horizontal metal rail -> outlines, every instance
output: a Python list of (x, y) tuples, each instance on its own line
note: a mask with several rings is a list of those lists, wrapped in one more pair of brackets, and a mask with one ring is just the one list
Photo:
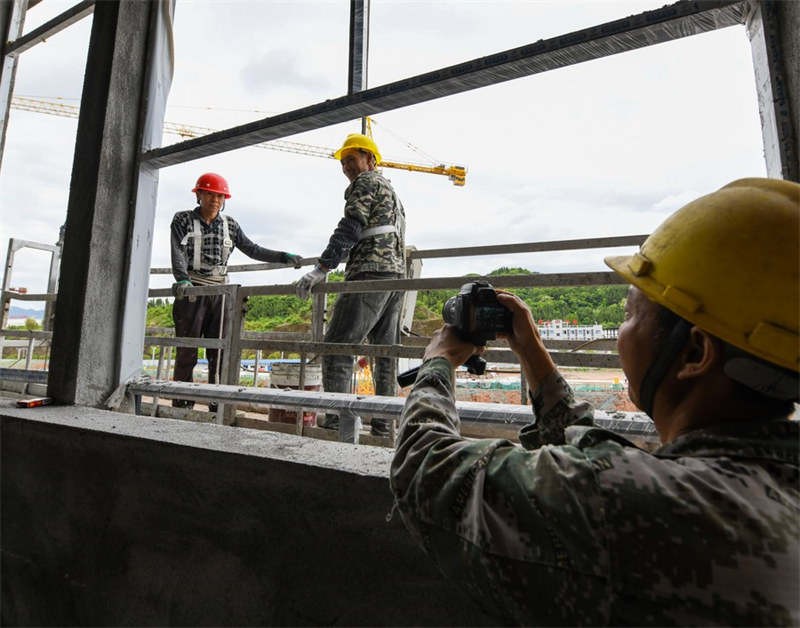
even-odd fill
[[(610, 271), (563, 273), (547, 274), (474, 276), (464, 277), (402, 279), (335, 282), (326, 282), (315, 285), (312, 289), (312, 294), (331, 294), (388, 291), (456, 290), (466, 283), (478, 280), (487, 280), (495, 287), (505, 288), (564, 287), (622, 285), (627, 283), (615, 273)], [(260, 296), (291, 295), (295, 294), (294, 284), (282, 284), (280, 285), (239, 286), (240, 294), (245, 297)], [(171, 288), (150, 289), (149, 297), (172, 297)], [(209, 287), (188, 288), (187, 294), (206, 294)]]
[(32, 383), (46, 383), (48, 374), (47, 371), (39, 370), (8, 368), (0, 368), (0, 381), (10, 381)]
[[(262, 350), (266, 347), (277, 352), (304, 354), (308, 356), (323, 355), (361, 355), (369, 357), (381, 357), (422, 359), (426, 347), (418, 347), (398, 345), (374, 345), (271, 340), (267, 342), (258, 340), (243, 340), (241, 344), (242, 349)], [(584, 353), (569, 351), (549, 351), (556, 363), (562, 366), (602, 368), (617, 368), (619, 364), (617, 355), (609, 353)], [(519, 364), (519, 359), (511, 350), (487, 348), (483, 355), (486, 361), (507, 364)], [(156, 337), (147, 337), (146, 344), (158, 344), (150, 340), (173, 340)], [(164, 342), (165, 345), (176, 346), (176, 342)], [(206, 343), (211, 347), (211, 342)]]
[[(441, 258), (472, 257), (490, 255), (500, 255), (593, 249), (598, 248), (613, 248), (627, 246), (640, 246), (648, 236), (644, 235), (634, 235), (538, 242), (431, 249), (408, 251), (408, 258), (412, 260), (418, 260)], [(228, 267), (229, 273), (262, 271), (294, 267), (290, 264), (266, 263), (254, 264), (232, 265)], [(157, 267), (150, 270), (151, 274), (173, 274), (170, 267)], [(317, 263), (318, 258), (303, 258), (303, 265), (313, 265)]]
[[(398, 418), (405, 399), (304, 391), (305, 368), (300, 369), (298, 392), (257, 387), (255, 376), (251, 387), (238, 387), (242, 351), (255, 351), (257, 358), (266, 353), (299, 354), (302, 363), (314, 362), (322, 355), (359, 355), (375, 358), (422, 359), (430, 338), (406, 337), (397, 345), (325, 343), (313, 332), (250, 332), (244, 330), (247, 302), (252, 296), (295, 295), (295, 286), (291, 284), (247, 286), (229, 284), (189, 287), (186, 296), (225, 295), (225, 327), (221, 339), (175, 337), (173, 328), (148, 328), (143, 339), (145, 346), (222, 349), (221, 385), (160, 381), (132, 384), (128, 391), (152, 394), (154, 398), (185, 398), (223, 403), (254, 403), (294, 410), (330, 411), (347, 407), (367, 416)], [(314, 287), (314, 309), (321, 311), (326, 294), (384, 291), (458, 290), (463, 284), (481, 278), (505, 289), (546, 287), (623, 285), (624, 281), (611, 271), (543, 274), (443, 277), (389, 280), (325, 282)], [(527, 253), (640, 245), (646, 236), (635, 235), (618, 237), (412, 251), (410, 255), (421, 258)], [(556, 364), (563, 367), (598, 368), (619, 368), (614, 339), (605, 338), (588, 341), (544, 341)], [(520, 425), (531, 422), (530, 410), (524, 405), (480, 404), (463, 402), (458, 405), (465, 422), (493, 424)], [(519, 372), (519, 358), (502, 341), (491, 341), (483, 355), (490, 364), (509, 365), (508, 372)], [(626, 432), (640, 437), (650, 435), (652, 426), (648, 421), (630, 419), (631, 424), (619, 423), (625, 415), (618, 413), (613, 420), (598, 412), (601, 425), (625, 426)], [(49, 340), (53, 333), (8, 330), (7, 337)], [(167, 379), (171, 352), (161, 351), (156, 378)], [(55, 295), (24, 295), (5, 291), (3, 297), (24, 300), (55, 300)], [(149, 290), (148, 297), (173, 297), (171, 288)], [(285, 264), (247, 265), (248, 270), (258, 267), (284, 268)], [(520, 373), (520, 395), (524, 404), (526, 392)], [(221, 410), (216, 420), (223, 422)]]
[[(399, 420), (406, 400), (401, 397), (390, 397), (268, 388), (248, 388), (226, 385), (211, 386), (178, 382), (151, 380), (137, 380), (127, 385), (129, 394), (170, 399), (179, 398), (190, 398), (209, 403), (228, 404), (259, 404), (289, 410), (308, 410), (337, 414), (347, 408), (359, 416)], [(530, 406), (456, 401), (456, 408), (462, 423), (473, 426), (510, 426), (521, 427), (533, 422)], [(599, 426), (635, 439), (657, 442), (658, 438), (654, 425), (645, 415), (634, 413), (616, 413), (611, 415), (596, 410), (595, 423)]]
[(611, 248), (625, 246), (638, 246), (642, 244), (648, 235), (632, 235), (598, 238), (526, 243), (450, 248), (415, 250), (409, 253), (410, 259), (429, 259), (438, 258), (469, 257), (489, 255), (546, 252), (600, 248)]
[(17, 329), (1, 329), (0, 334), (7, 337), (31, 339), (43, 341), (48, 341), (52, 339), (52, 331), (33, 331)]

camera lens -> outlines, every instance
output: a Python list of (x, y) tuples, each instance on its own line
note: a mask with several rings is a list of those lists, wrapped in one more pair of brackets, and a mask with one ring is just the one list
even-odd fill
[(459, 298), (456, 296), (448, 299), (443, 306), (442, 311), (442, 316), (445, 322), (452, 325), (459, 326), (460, 322), (460, 313), (461, 309), (460, 305)]

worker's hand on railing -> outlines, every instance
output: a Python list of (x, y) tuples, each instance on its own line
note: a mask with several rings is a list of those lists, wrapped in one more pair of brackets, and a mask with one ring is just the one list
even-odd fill
[(182, 280), (177, 282), (172, 285), (172, 291), (173, 295), (177, 298), (183, 298), (186, 296), (186, 292), (187, 288), (192, 287), (192, 282), (187, 280)]
[(313, 286), (323, 281), (326, 276), (326, 272), (318, 265), (317, 265), (297, 282), (296, 287), (296, 293), (299, 298), (303, 300), (307, 299)]
[(284, 252), (282, 262), (286, 264), (292, 264), (295, 269), (300, 269), (303, 263), (303, 259), (301, 256), (286, 252)]

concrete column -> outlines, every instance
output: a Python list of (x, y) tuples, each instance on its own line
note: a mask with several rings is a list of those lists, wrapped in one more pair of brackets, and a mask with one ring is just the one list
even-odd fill
[[(55, 321), (48, 393), (58, 403), (100, 407), (119, 385), (141, 370), (146, 303), (157, 185), (157, 171), (140, 171), (139, 160), (143, 147), (158, 145), (171, 72), (171, 19), (173, 3), (168, 0), (151, 0), (140, 2), (105, 1), (96, 3), (88, 55), (70, 189)], [(152, 70), (167, 57), (167, 71)]]
[[(772, 0), (749, 3), (750, 10), (746, 19), (747, 31), (751, 44), (767, 172), (769, 177), (800, 181), (800, 168), (798, 161), (800, 150), (798, 143), (797, 77), (800, 67), (796, 34), (800, 28), (800, 12), (797, 2), (778, 2)], [(792, 90), (795, 98), (792, 106)]]

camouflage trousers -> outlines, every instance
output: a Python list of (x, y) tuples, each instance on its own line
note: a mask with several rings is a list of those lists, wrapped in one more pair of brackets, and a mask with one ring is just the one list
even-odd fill
[[(325, 336), (324, 342), (358, 344), (367, 341), (371, 344), (391, 345), (399, 342), (399, 327), (403, 292), (371, 292), (367, 293), (345, 293), (338, 296)], [(322, 365), (324, 391), (350, 393), (353, 374), (354, 356), (324, 355)], [(395, 396), (397, 388), (392, 371), (392, 358), (375, 358), (373, 375), (376, 395)], [(357, 443), (361, 420), (354, 412), (346, 410), (339, 413), (339, 441)], [(390, 273), (365, 272), (355, 276), (347, 281), (389, 279), (402, 278), (400, 274)], [(388, 420), (372, 419), (371, 424), (372, 434), (388, 432)], [(335, 421), (334, 417), (328, 416), (328, 422)]]

